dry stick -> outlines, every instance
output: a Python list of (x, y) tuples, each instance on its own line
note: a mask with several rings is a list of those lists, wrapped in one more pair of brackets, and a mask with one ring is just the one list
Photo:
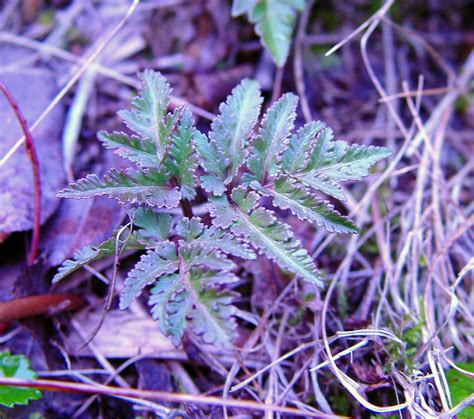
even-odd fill
[[(76, 73), (74, 74), (53, 100), (31, 126), (31, 131), (34, 131), (46, 117), (57, 105), (74, 85), (107, 45), (115, 35), (122, 27), (134, 11), (140, 0), (134, 0), (129, 8), (127, 13), (121, 20), (96, 48), (83, 63)], [(0, 161), (0, 168), (8, 161), (23, 143), (27, 137), (24, 134), (5, 155)]]
[[(271, 340), (269, 346), (267, 343), (267, 350), (273, 362), (277, 359), (279, 355), (284, 331), (287, 325), (287, 322), (290, 314), (288, 309), (285, 309), (282, 316), (276, 340), (274, 345), (271, 344)], [(276, 373), (275, 368), (277, 364), (274, 364), (270, 369), (269, 373), (268, 384), (268, 389), (267, 394), (265, 400), (265, 404), (269, 405), (274, 404), (276, 385), (277, 387)], [(272, 419), (272, 412), (268, 411), (266, 414), (267, 419)]]
[(385, 98), (379, 98), (378, 101), (380, 103), (385, 103), (385, 102), (408, 97), (418, 97), (421, 92), (422, 97), (429, 96), (433, 96), (442, 94), (450, 92), (450, 87), (439, 87), (437, 88), (429, 88), (421, 90), (402, 92), (386, 96)]
[[(260, 337), (267, 323), (270, 314), (269, 310), (265, 309), (256, 328), (252, 332), (251, 334), (245, 342), (241, 350), (245, 353), (250, 351), (255, 345), (257, 341)], [(235, 377), (241, 368), (239, 363), (237, 356), (229, 372), (224, 384), (222, 396), (225, 400), (228, 398), (229, 389)], [(223, 410), (224, 418), (227, 419), (228, 417), (227, 408), (223, 406)]]
[[(391, 94), (395, 93), (398, 81), (395, 66), (395, 51), (393, 31), (389, 25), (382, 25), (382, 35), (384, 50), (384, 61), (386, 85), (387, 93)], [(386, 115), (386, 121), (387, 137), (386, 142), (389, 148), (395, 148), (395, 134), (393, 134), (395, 126), (393, 119)], [(396, 111), (399, 112), (398, 102), (396, 105)], [(387, 11), (387, 15), (391, 12)]]
[[(93, 342), (89, 342), (88, 347), (92, 353), (95, 357), (98, 363), (112, 375), (114, 376), (114, 381), (120, 386), (124, 388), (130, 388), (130, 386), (126, 380), (116, 373), (116, 369), (100, 351), (94, 344)], [(82, 339), (86, 339), (86, 334), (81, 325), (74, 317), (71, 321), (72, 325)]]
[(339, 49), (349, 41), (367, 28), (372, 22), (381, 20), (385, 14), (389, 9), (394, 2), (394, 0), (387, 0), (385, 4), (373, 15), (362, 24), (355, 30), (341, 41), (330, 49), (330, 50), (326, 52), (325, 56), (328, 56), (335, 52)]
[[(424, 297), (425, 301), (427, 299), (429, 290), (430, 283), (433, 279), (438, 283), (433, 276), (438, 264), (444, 257), (456, 240), (460, 238), (464, 234), (471, 229), (474, 224), (474, 215), (471, 215), (461, 226), (447, 237), (443, 245), (443, 248), (436, 252), (431, 262), (431, 264), (427, 274), (427, 279), (425, 284)], [(428, 330), (433, 331), (422, 347), (414, 357), (416, 361), (432, 342), (432, 340), (440, 330), (435, 331), (434, 320), (427, 317), (426, 321), (428, 325)], [(452, 291), (439, 284), (441, 290), (445, 292), (448, 296), (452, 296)], [(467, 310), (468, 315), (471, 313)]]
[[(433, 111), (425, 124), (425, 131), (432, 135), (439, 121), (446, 109), (452, 107), (459, 96), (467, 91), (469, 83), (474, 74), (474, 50), (469, 55), (465, 62), (461, 73), (458, 78), (454, 80), (455, 85), (439, 103)], [(421, 131), (414, 139), (407, 153), (408, 157), (413, 155), (424, 138), (424, 135)]]
[(15, 299), (8, 301), (0, 302), (0, 322), (7, 322), (42, 315), (53, 314), (60, 311), (70, 311), (85, 307), (85, 302), (83, 298), (77, 295), (71, 294), (48, 294), (46, 295), (38, 295)]
[(320, 344), (320, 341), (311, 341), (313, 342), (304, 343), (298, 346), (298, 347), (283, 355), (252, 375), (240, 383), (234, 386), (230, 390), (230, 392), (234, 392), (241, 389), (245, 386), (250, 382), (256, 379), (256, 378), (270, 369), (274, 366), (298, 353), (307, 349), (312, 348)]
[[(104, 382), (103, 385), (107, 385), (111, 383), (114, 379), (117, 376), (123, 371), (131, 365), (143, 359), (148, 357), (148, 355), (138, 355), (129, 359), (117, 368), (117, 370), (110, 374)], [(97, 395), (93, 395), (83, 403), (83, 405), (73, 414), (72, 418), (80, 418), (83, 414), (89, 407), (99, 396)], [(154, 403), (154, 406), (151, 407), (159, 411), (165, 414), (169, 414), (170, 409), (163, 406), (158, 405)], [(127, 397), (128, 398), (123, 398), (136, 403), (136, 399)]]
[(267, 405), (248, 400), (224, 399), (211, 396), (196, 396), (187, 394), (147, 390), (131, 389), (110, 386), (98, 385), (92, 385), (72, 382), (40, 379), (29, 380), (7, 377), (0, 377), (0, 385), (7, 386), (34, 388), (41, 390), (59, 392), (65, 392), (102, 395), (116, 397), (120, 396), (156, 400), (160, 400), (164, 402), (179, 403), (192, 403), (202, 405), (224, 406), (260, 411), (270, 411), (305, 417), (328, 418), (337, 418), (342, 416), (328, 415), (322, 412), (317, 412), (305, 411), (294, 408), (271, 405)]
[(41, 194), (40, 171), (39, 162), (32, 136), (27, 123), (15, 99), (4, 83), (0, 79), (0, 89), (14, 112), (24, 134), (26, 152), (31, 162), (33, 174), (34, 190), (34, 204), (33, 227), (33, 233), (31, 246), (26, 263), (30, 266), (35, 262), (37, 256), (40, 237), (41, 211)]
[(414, 38), (421, 46), (441, 68), (445, 72), (448, 79), (452, 81), (455, 77), (455, 73), (435, 48), (424, 39), (424, 36), (419, 35), (416, 31), (411, 29), (407, 27), (402, 26), (396, 23), (384, 15), (382, 18), (383, 22), (391, 26), (404, 36), (415, 46), (415, 42), (409, 38)]
[[(125, 224), (117, 233), (115, 240), (115, 245), (114, 258), (112, 279), (110, 282), (105, 304), (102, 313), (101, 317), (98, 324), (83, 343), (79, 349), (82, 349), (88, 345), (95, 337), (98, 333), (104, 322), (106, 314), (110, 309), (112, 302), (114, 294), (119, 262), (119, 258), (123, 251), (130, 237), (132, 230), (132, 222)], [(121, 243), (120, 243), (120, 238), (121, 234), (129, 227), (128, 235), (126, 239)], [(119, 248), (119, 244), (122, 246)]]

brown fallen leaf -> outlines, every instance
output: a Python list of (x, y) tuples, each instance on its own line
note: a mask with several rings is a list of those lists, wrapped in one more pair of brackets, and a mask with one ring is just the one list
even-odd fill
[[(106, 315), (103, 323), (97, 334), (91, 342), (98, 351), (107, 358), (128, 358), (138, 355), (148, 355), (154, 358), (181, 360), (186, 359), (186, 355), (182, 350), (175, 348), (169, 339), (160, 333), (158, 323), (150, 317), (145, 315), (141, 316), (127, 311), (111, 310)], [(71, 332), (67, 339), (68, 344), (75, 356), (90, 356), (91, 352), (87, 347), (83, 348), (84, 339), (92, 333), (102, 316), (102, 309), (99, 307), (93, 311), (85, 309), (73, 315), (73, 323), (80, 325), (80, 332)]]

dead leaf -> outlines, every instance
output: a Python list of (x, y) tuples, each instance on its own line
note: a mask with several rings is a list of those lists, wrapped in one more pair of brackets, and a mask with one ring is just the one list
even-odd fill
[[(187, 358), (182, 350), (176, 349), (169, 339), (160, 333), (158, 323), (148, 316), (142, 316), (126, 311), (113, 310), (107, 312), (102, 326), (92, 342), (99, 352), (108, 358), (128, 358), (138, 355), (148, 355), (155, 358), (182, 360)], [(93, 311), (86, 309), (74, 314), (73, 318), (80, 325), (85, 336), (89, 336), (99, 322), (103, 312), (100, 307)], [(91, 354), (88, 348), (81, 348), (84, 339), (73, 332), (67, 339), (69, 346), (76, 356), (90, 356)]]
[[(32, 229), (33, 221), (34, 200), (33, 196), (34, 190), (31, 164), (26, 154), (24, 146), (21, 146), (0, 170), (0, 236), (5, 236), (14, 232)], [(60, 201), (55, 194), (65, 184), (65, 174), (63, 169), (60, 137), (63, 118), (63, 111), (58, 105), (32, 133), (37, 151), (40, 167), (42, 194), (41, 223), (45, 222), (55, 210)], [(57, 90), (54, 77), (45, 69), (35, 68), (20, 68), (13, 72), (0, 73), (0, 77), (15, 98), (29, 125), (31, 125), (44, 110), (53, 98)], [(2, 126), (0, 133), (0, 157), (4, 156), (22, 135), (19, 124), (4, 97), (0, 97), (0, 119)], [(10, 65), (22, 55), (15, 49), (0, 47), (0, 65)]]

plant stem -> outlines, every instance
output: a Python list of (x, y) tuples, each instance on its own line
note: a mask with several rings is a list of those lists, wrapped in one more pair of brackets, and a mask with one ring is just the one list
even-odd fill
[(281, 413), (286, 413), (290, 415), (297, 416), (325, 418), (344, 418), (340, 416), (329, 415), (319, 411), (301, 410), (297, 408), (260, 403), (252, 400), (238, 399), (225, 399), (212, 396), (187, 394), (153, 390), (130, 389), (103, 385), (95, 385), (64, 381), (41, 379), (34, 379), (28, 380), (9, 377), (0, 377), (0, 386), (9, 386), (35, 388), (47, 391), (90, 394), (117, 397), (133, 397), (142, 399), (159, 400), (164, 402), (179, 403), (191, 403), (200, 405), (223, 406), (245, 409), (261, 412), (265, 411)]
[(30, 267), (34, 262), (37, 256), (40, 237), (41, 207), (41, 194), (40, 171), (38, 157), (31, 133), (29, 129), (25, 118), (20, 110), (17, 102), (4, 83), (0, 79), (0, 89), (7, 100), (21, 126), (21, 128), (25, 137), (25, 146), (27, 155), (31, 162), (33, 172), (34, 190), (34, 205), (33, 228), (33, 234), (31, 246), (27, 259), (27, 263)]
[(187, 199), (181, 199), (180, 203), (182, 211), (184, 216), (188, 218), (192, 218), (193, 216), (193, 212), (192, 207), (190, 203)]
[(44, 295), (38, 295), (15, 299), (8, 301), (0, 302), (0, 322), (8, 322), (14, 320), (18, 320), (35, 316), (53, 314), (62, 311), (70, 311), (79, 309), (85, 306), (85, 302), (83, 298), (77, 295), (71, 294), (46, 294)]

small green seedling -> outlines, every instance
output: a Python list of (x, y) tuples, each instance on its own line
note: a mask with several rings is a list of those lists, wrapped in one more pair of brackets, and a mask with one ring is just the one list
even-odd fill
[[(22, 355), (12, 355), (8, 352), (0, 353), (0, 377), (7, 377), (23, 379), (33, 379), (37, 377), (36, 373), (32, 370), (30, 368), (28, 359)], [(32, 388), (8, 386), (0, 386), (0, 404), (8, 407), (12, 407), (15, 405), (26, 405), (31, 400), (37, 400), (41, 398), (41, 393), (39, 390)]]
[[(140, 75), (143, 85), (140, 94), (132, 101), (132, 110), (121, 111), (119, 115), (134, 134), (99, 132), (98, 137), (106, 147), (134, 163), (135, 167), (120, 171), (113, 169), (102, 178), (90, 174), (59, 193), (60, 198), (90, 198), (107, 195), (130, 207), (134, 226), (125, 234), (96, 246), (84, 248), (74, 256), (74, 260), (66, 261), (54, 278), (55, 283), (82, 266), (113, 253), (118, 249), (144, 249), (145, 253), (127, 276), (120, 298), (120, 308), (125, 310), (146, 287), (151, 286), (149, 301), (153, 317), (158, 320), (162, 332), (178, 346), (185, 331), (196, 334), (206, 343), (230, 346), (235, 335), (235, 283), (240, 279), (235, 275), (240, 259), (254, 259), (261, 254), (272, 260), (284, 271), (322, 288), (323, 282), (315, 263), (287, 224), (279, 219), (276, 209), (287, 210), (300, 219), (334, 233), (357, 233), (357, 228), (351, 221), (337, 212), (329, 202), (321, 198), (322, 193), (341, 200), (345, 198), (340, 182), (361, 179), (369, 174), (369, 168), (390, 153), (386, 148), (352, 144), (334, 140), (332, 132), (323, 122), (311, 122), (293, 132), (298, 98), (290, 92), (284, 95), (270, 107), (258, 124), (263, 99), (257, 81), (243, 80), (220, 107), (220, 113), (213, 121), (207, 136), (195, 128), (191, 113), (185, 106), (167, 114), (171, 90), (164, 77), (158, 73), (146, 71)], [(210, 222), (193, 216), (193, 203), (207, 200)], [(182, 207), (183, 217), (174, 215), (178, 206)]]

